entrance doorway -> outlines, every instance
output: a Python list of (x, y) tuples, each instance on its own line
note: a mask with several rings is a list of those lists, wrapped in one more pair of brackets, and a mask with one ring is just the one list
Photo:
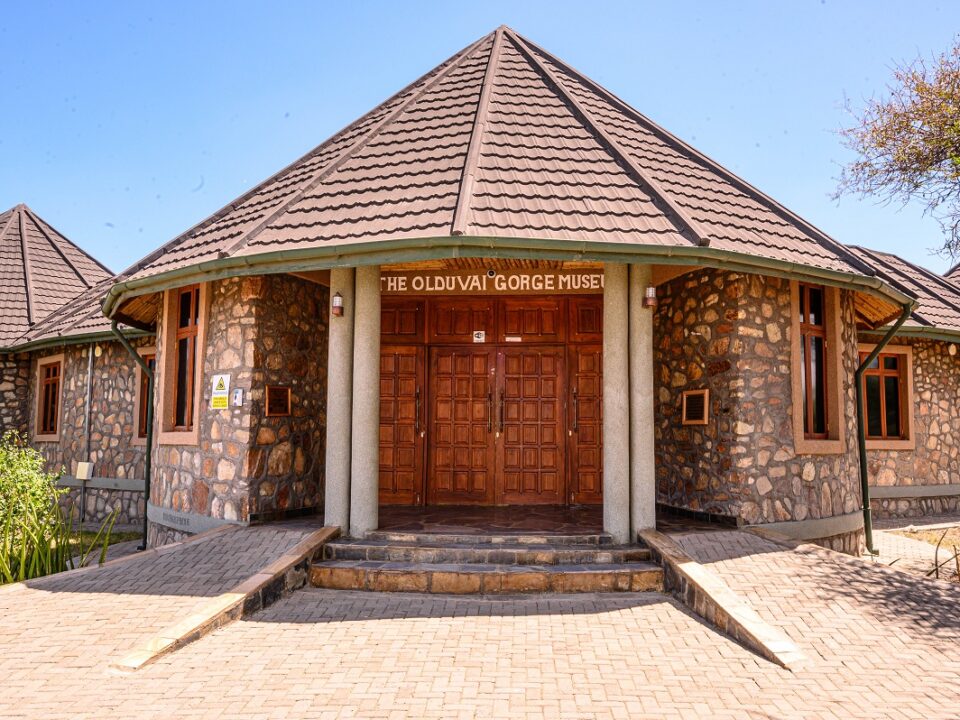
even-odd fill
[(602, 300), (595, 296), (562, 298), (475, 298), (383, 299), (381, 362), (380, 503), (386, 505), (539, 505), (594, 504), (602, 501), (602, 350), (601, 343)]

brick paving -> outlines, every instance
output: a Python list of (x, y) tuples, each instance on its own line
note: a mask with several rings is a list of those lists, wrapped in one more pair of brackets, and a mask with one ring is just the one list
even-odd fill
[(957, 580), (956, 563), (950, 560), (954, 553), (952, 546), (957, 543), (946, 541), (941, 546), (938, 555), (934, 544), (901, 535), (888, 531), (874, 531), (875, 548), (879, 553), (875, 561), (899, 570), (924, 576), (933, 569), (937, 559), (940, 564), (950, 561), (940, 568), (940, 579)]
[[(228, 528), (201, 542), (190, 542), (164, 554), (152, 554), (99, 568), (52, 576), (28, 582), (22, 587), (0, 588), (0, 677), (14, 678), (28, 671), (44, 675), (41, 685), (59, 686), (65, 676), (102, 673), (110, 661), (135, 648), (159, 630), (184, 617), (211, 597), (229, 590), (283, 553), (317, 527), (301, 523), (250, 528)], [(0, 717), (10, 717), (15, 708), (3, 704), (23, 700), (9, 694), (0, 701)]]
[[(784, 629), (810, 655), (811, 666), (794, 674), (768, 663), (708, 627), (667, 596), (655, 593), (491, 598), (378, 594), (312, 589), (300, 591), (250, 619), (234, 623), (130, 676), (110, 676), (97, 661), (86, 660), (87, 672), (77, 672), (76, 660), (87, 652), (86, 638), (104, 636), (115, 623), (86, 621), (84, 634), (71, 634), (70, 595), (43, 608), (59, 610), (64, 627), (46, 625), (24, 634), (15, 629), (31, 615), (25, 592), (0, 596), (0, 669), (9, 691), (0, 695), (0, 717), (277, 718), (476, 718), (705, 718), (955, 718), (960, 707), (960, 589), (804, 546), (792, 551), (740, 531), (676, 536), (686, 551), (715, 570), (769, 622)], [(138, 595), (134, 600), (146, 612), (165, 595)]]

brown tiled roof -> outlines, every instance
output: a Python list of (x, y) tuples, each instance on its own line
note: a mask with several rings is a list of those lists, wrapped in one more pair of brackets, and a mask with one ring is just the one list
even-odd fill
[(874, 272), (847, 249), (675, 137), (608, 92), (508, 28), (502, 28), (472, 44), (273, 177), (138, 263), (123, 278), (132, 281), (218, 259), (251, 256), (281, 250), (302, 250), (386, 240), (463, 236), (559, 240), (681, 247), (705, 246), (826, 270), (869, 275)]
[(912, 328), (934, 328), (950, 332), (960, 333), (960, 287), (944, 277), (892, 254), (859, 247), (850, 247), (856, 254), (875, 268), (880, 276), (892, 284), (915, 296), (918, 299), (910, 318), (905, 325), (908, 330)]
[(111, 277), (110, 271), (89, 255), (81, 250), (22, 203), (0, 214), (0, 348), (11, 346), (22, 335), (82, 292)]

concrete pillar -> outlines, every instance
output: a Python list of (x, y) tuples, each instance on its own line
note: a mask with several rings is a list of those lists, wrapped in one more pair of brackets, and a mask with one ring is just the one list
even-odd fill
[(325, 505), (324, 524), (339, 526), (344, 533), (348, 532), (350, 517), (350, 493), (353, 384), (354, 320), (355, 299), (354, 294), (354, 278), (355, 272), (353, 268), (331, 269), (330, 282), (330, 297), (339, 292), (344, 300), (344, 315), (337, 318), (330, 313), (328, 337), (326, 433), (325, 484)]
[(352, 449), (350, 495), (350, 535), (359, 539), (378, 527), (380, 383), (380, 266), (364, 266), (356, 269), (354, 345), (353, 364)]
[(618, 543), (630, 543), (630, 465), (629, 461), (630, 443), (628, 344), (628, 270), (625, 264), (604, 264), (603, 342), (603, 529)]
[(630, 418), (630, 492), (631, 542), (636, 542), (638, 530), (655, 528), (656, 487), (655, 466), (654, 425), (653, 330), (653, 309), (643, 307), (645, 291), (651, 284), (651, 266), (634, 264), (629, 267), (629, 356)]

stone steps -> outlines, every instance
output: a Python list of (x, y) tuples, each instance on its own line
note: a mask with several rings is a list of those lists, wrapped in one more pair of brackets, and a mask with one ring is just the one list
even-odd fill
[(340, 540), (326, 544), (323, 560), (310, 565), (309, 580), (314, 586), (331, 589), (456, 594), (490, 594), (658, 591), (663, 589), (663, 569), (650, 561), (651, 553), (647, 547), (614, 545), (605, 534), (579, 535), (490, 534), (465, 535), (376, 531), (363, 540)]
[(497, 594), (660, 591), (663, 587), (663, 570), (651, 562), (615, 564), (602, 563), (559, 565), (503, 565), (480, 563), (471, 564), (395, 562), (360, 560), (332, 560), (311, 565), (309, 574), (311, 585), (328, 589), (455, 594)]
[(402, 532), (377, 530), (367, 534), (366, 539), (370, 541), (386, 542), (451, 544), (502, 544), (525, 545), (589, 545), (596, 546), (613, 544), (611, 536), (605, 533), (587, 534), (570, 534), (558, 535), (527, 533), (496, 533), (474, 534)]
[(652, 558), (649, 548), (631, 546), (597, 545), (563, 545), (496, 543), (441, 543), (429, 541), (417, 542), (379, 540), (342, 540), (325, 545), (324, 556), (325, 560), (359, 560), (425, 563), (519, 565), (568, 565), (597, 563), (614, 564), (648, 561)]

